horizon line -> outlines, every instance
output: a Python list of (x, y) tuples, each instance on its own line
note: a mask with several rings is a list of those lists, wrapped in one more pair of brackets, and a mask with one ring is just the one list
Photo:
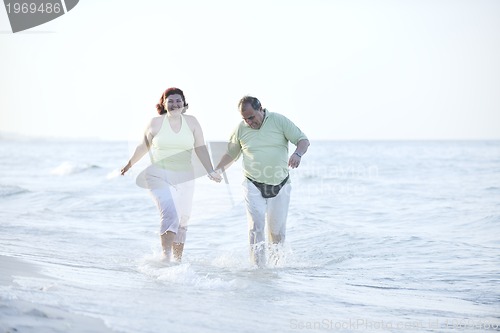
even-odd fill
[[(138, 138), (110, 138), (94, 136), (83, 136), (79, 137), (65, 136), (32, 135), (28, 135), (11, 132), (0, 131), (0, 141), (10, 141), (37, 140), (56, 141), (60, 140), (79, 141), (89, 141), (112, 142), (138, 142)], [(496, 138), (315, 138), (313, 137), (308, 140), (317, 142), (338, 141), (395, 141), (500, 141), (500, 137)], [(227, 142), (228, 140), (213, 138), (205, 138), (205, 142)]]

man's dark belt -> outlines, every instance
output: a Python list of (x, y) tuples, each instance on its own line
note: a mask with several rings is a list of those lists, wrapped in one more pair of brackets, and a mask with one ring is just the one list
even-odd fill
[(263, 183), (258, 182), (247, 177), (247, 179), (251, 181), (260, 191), (263, 197), (266, 198), (272, 198), (278, 195), (278, 194), (281, 189), (287, 182), (289, 178), (289, 174), (280, 184), (276, 185), (270, 185)]

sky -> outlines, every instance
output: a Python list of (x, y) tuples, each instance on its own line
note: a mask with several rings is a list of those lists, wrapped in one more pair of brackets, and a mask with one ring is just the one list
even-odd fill
[(121, 0), (81, 0), (75, 8), (55, 20), (22, 32), (12, 33), (4, 6), (0, 8), (0, 132), (39, 137), (94, 138), (109, 140), (140, 140), (149, 119), (157, 115), (155, 105), (166, 88), (174, 86), (184, 89), (190, 112), (202, 125), (206, 140), (225, 140), (241, 119), (237, 106), (239, 99), (246, 94), (256, 96), (269, 111), (281, 113), (291, 119), (313, 140), (387, 140), (500, 139), (500, 0), (382, 0), (378, 1), (292, 0), (213, 1), (191, 0), (176, 1), (164, 0), (125, 1)]

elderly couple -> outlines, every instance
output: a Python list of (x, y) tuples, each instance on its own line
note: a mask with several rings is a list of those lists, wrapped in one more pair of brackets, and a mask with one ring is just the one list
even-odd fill
[[(184, 114), (188, 106), (183, 91), (177, 88), (169, 88), (162, 95), (156, 107), (160, 116), (152, 118), (147, 127), (143, 142), (138, 145), (133, 155), (121, 171), (122, 176), (149, 151), (152, 164), (142, 173), (145, 185), (151, 193), (160, 213), (161, 225), (160, 229), (161, 243), (165, 260), (170, 261), (171, 254), (176, 261), (181, 261), (192, 204), (194, 189), (194, 176), (191, 161), (191, 153), (193, 148), (211, 180), (220, 182), (223, 170), (242, 155), (245, 180), (244, 191), (249, 229), (249, 239), (252, 261), (261, 268), (266, 265), (265, 246), (265, 225), (267, 220), (269, 242), (273, 244), (281, 244), (285, 241), (286, 222), (290, 197), (290, 184), (288, 167), (297, 168), (308, 148), (309, 141), (302, 131), (291, 121), (283, 115), (269, 111), (261, 106), (260, 101), (256, 97), (246, 96), (239, 101), (238, 108), (243, 120), (230, 136), (227, 151), (214, 169), (205, 144), (201, 126), (195, 117)], [(288, 141), (297, 146), (293, 153), (288, 153)]]

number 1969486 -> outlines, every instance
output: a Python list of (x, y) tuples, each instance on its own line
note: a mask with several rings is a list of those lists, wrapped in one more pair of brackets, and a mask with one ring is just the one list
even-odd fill
[(63, 10), (60, 3), (50, 3), (50, 2), (38, 4), (36, 3), (16, 3), (6, 3), (7, 13), (24, 14), (44, 13), (51, 14), (53, 13), (58, 14)]

